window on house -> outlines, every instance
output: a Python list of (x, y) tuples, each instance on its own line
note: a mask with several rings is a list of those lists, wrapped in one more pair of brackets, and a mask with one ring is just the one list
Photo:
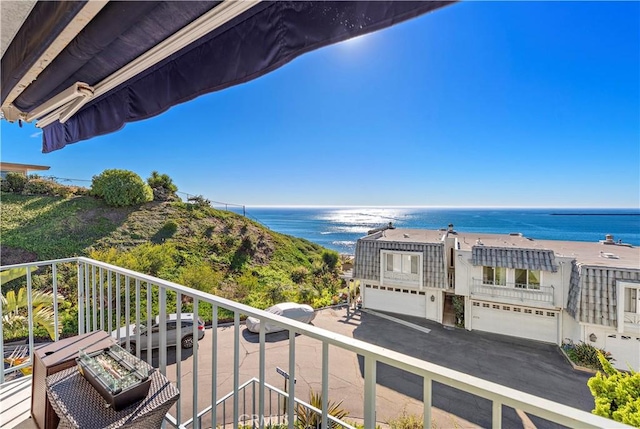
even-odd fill
[(525, 289), (540, 289), (540, 270), (515, 269), (515, 287)]
[(395, 254), (388, 253), (386, 256), (386, 272), (399, 272), (409, 274), (418, 274), (419, 257), (417, 255), (399, 254)]
[(483, 266), (483, 284), (498, 285), (502, 286), (506, 285), (506, 268), (502, 267), (495, 267)]
[(638, 311), (638, 289), (634, 288), (625, 288), (624, 293), (624, 312), (637, 313)]
[(393, 271), (394, 266), (393, 259), (394, 254), (387, 254), (386, 257), (386, 271)]

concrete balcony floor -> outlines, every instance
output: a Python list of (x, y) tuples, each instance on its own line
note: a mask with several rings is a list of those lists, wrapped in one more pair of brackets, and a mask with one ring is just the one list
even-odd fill
[(31, 376), (20, 378), (0, 385), (0, 403), (2, 403), (2, 407), (0, 407), (0, 420), (2, 428), (11, 429), (11, 428), (26, 429), (38, 429), (34, 422), (30, 417), (31, 401)]

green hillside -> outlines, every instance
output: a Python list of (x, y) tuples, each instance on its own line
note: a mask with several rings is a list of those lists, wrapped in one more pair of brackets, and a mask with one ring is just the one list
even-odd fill
[(279, 234), (245, 217), (202, 205), (179, 202), (152, 202), (133, 207), (116, 208), (107, 206), (102, 200), (87, 196), (75, 196), (70, 198), (2, 193), (0, 205), (0, 244), (2, 265), (37, 260), (55, 259), (76, 256), (86, 256), (138, 271), (262, 308), (277, 302), (290, 300), (308, 303), (316, 307), (330, 304), (340, 287), (338, 255), (306, 240)]

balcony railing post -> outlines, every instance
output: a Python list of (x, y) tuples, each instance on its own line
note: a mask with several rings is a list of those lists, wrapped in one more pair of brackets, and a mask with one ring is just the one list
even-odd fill
[[(166, 290), (163, 286), (159, 286), (159, 296), (158, 300), (159, 312), (159, 366), (160, 372), (164, 375), (166, 375), (167, 352), (167, 324), (166, 301)], [(181, 348), (180, 339), (177, 333), (181, 331), (181, 327), (177, 327), (181, 322), (180, 320), (176, 320), (175, 330), (176, 340), (179, 343), (175, 346)], [(147, 351), (150, 355), (151, 351)], [(197, 339), (195, 343), (197, 346)]]
[(295, 332), (293, 329), (289, 329), (289, 380), (288, 384), (289, 388), (287, 405), (288, 427), (290, 429), (294, 429), (295, 423), (295, 371), (296, 367), (295, 362)]
[[(217, 353), (218, 345), (217, 347), (218, 335), (218, 306), (213, 303), (212, 308), (212, 379), (217, 381)], [(212, 386), (212, 421), (211, 428), (217, 427), (217, 409), (216, 405), (217, 399), (217, 383), (213, 381)]]
[(85, 303), (84, 294), (84, 263), (78, 262), (77, 266), (78, 298), (78, 334), (85, 334), (84, 317), (84, 301)]
[(85, 274), (84, 275), (84, 287), (85, 291), (84, 295), (85, 301), (85, 332), (91, 332), (91, 320), (90, 315), (91, 311), (90, 302), (90, 287), (89, 270), (89, 266), (85, 262), (84, 267)]
[(33, 329), (34, 331), (33, 314), (33, 296), (31, 270), (30, 268), (26, 268), (27, 290), (28, 319), (29, 341), (29, 359), (33, 364), (34, 340), (34, 336)]
[(152, 359), (153, 355), (152, 350), (152, 340), (153, 334), (152, 330), (153, 325), (152, 302), (152, 288), (151, 284), (148, 280), (146, 283), (146, 310), (147, 316), (146, 327), (147, 347), (146, 351), (147, 361), (148, 365), (152, 365)]
[[(115, 321), (116, 327), (118, 334), (118, 341), (120, 338), (120, 327), (122, 322), (121, 299), (121, 277), (119, 274), (108, 271), (109, 279), (109, 283), (111, 286), (112, 277), (115, 273), (115, 298), (116, 302), (115, 317)], [(108, 330), (110, 333), (113, 328), (111, 317), (110, 315), (109, 322), (109, 326)], [(110, 303), (111, 301), (111, 293), (110, 295)]]
[(140, 280), (135, 278), (135, 284), (136, 292), (135, 290), (136, 304), (135, 302), (136, 311), (135, 334), (136, 355), (139, 359), (141, 352), (140, 337), (141, 308), (140, 310), (141, 289)]
[[(265, 425), (264, 419), (265, 411), (265, 354), (266, 332), (265, 324), (261, 319), (259, 329), (259, 399), (259, 411), (258, 411), (260, 420), (258, 428), (263, 429)], [(269, 407), (271, 413), (271, 391), (270, 393)]]
[[(125, 330), (126, 346), (127, 350), (130, 350), (130, 310), (131, 312), (130, 304), (130, 278), (127, 276), (125, 279), (125, 296), (126, 294), (125, 303)], [(120, 324), (118, 323), (116, 327), (119, 328)]]
[(328, 428), (328, 400), (329, 368), (329, 345), (327, 342), (323, 342), (322, 345), (322, 407), (321, 428)]
[[(251, 382), (252, 390), (251, 402), (252, 406), (252, 428), (255, 428), (256, 406), (256, 400), (255, 402), (256, 397), (256, 393), (255, 382)], [(259, 425), (263, 418), (262, 417), (262, 413), (259, 418)]]
[[(176, 346), (176, 384), (179, 391), (181, 391), (181, 367), (182, 361), (181, 357), (182, 349), (181, 344)], [(177, 292), (176, 297), (176, 308), (177, 320), (182, 320), (181, 312), (182, 310), (182, 294), (179, 292)], [(182, 402), (179, 396), (176, 406), (176, 419), (179, 424), (183, 423), (181, 417), (182, 416), (181, 409)], [(212, 426), (215, 427), (215, 421)], [(182, 328), (180, 326), (180, 333)], [(215, 385), (217, 383), (211, 383)]]
[(97, 310), (98, 308), (97, 303), (98, 299), (96, 287), (96, 266), (92, 264), (92, 294), (91, 298), (92, 310), (92, 331), (96, 331), (98, 329), (97, 316)]
[(497, 429), (501, 429), (502, 427), (502, 403), (501, 403), (495, 399), (494, 399), (492, 403), (492, 428)]
[[(107, 323), (108, 325), (106, 330), (110, 333), (113, 329), (113, 318), (112, 311), (113, 313), (112, 302), (113, 291), (112, 288), (112, 275), (111, 271), (107, 271), (108, 278), (107, 279), (107, 292), (106, 296), (107, 302)], [(120, 314), (116, 309), (116, 315), (115, 319), (116, 323), (118, 329), (120, 325)], [(101, 290), (103, 287), (104, 282), (101, 269)], [(101, 309), (105, 308), (104, 307), (103, 303), (101, 303)], [(119, 338), (119, 328), (118, 330), (118, 340)], [(100, 321), (104, 320), (104, 318)]]
[(57, 263), (54, 262), (52, 265), (52, 287), (54, 299), (53, 300), (54, 324), (54, 341), (58, 341), (59, 337), (59, 332), (58, 309), (58, 302), (57, 295), (58, 297), (57, 286)]
[(194, 320), (192, 333), (193, 337), (193, 347), (192, 374), (193, 396), (192, 411), (193, 429), (199, 429), (198, 408), (198, 336), (198, 325), (197, 320), (199, 311), (198, 306), (199, 302), (197, 298), (193, 297), (193, 316)]
[[(100, 290), (99, 294), (100, 298), (100, 317), (99, 321), (101, 330), (104, 330), (105, 313), (104, 308), (104, 271), (101, 266), (99, 270), (100, 274), (100, 279), (99, 286)], [(110, 326), (111, 326), (110, 320), (111, 320), (111, 285), (109, 278), (108, 290), (107, 294), (109, 298), (108, 305), (108, 311), (109, 327), (106, 331), (111, 332)]]
[(364, 424), (365, 428), (375, 428), (376, 424), (376, 367), (377, 363), (374, 357), (370, 355), (365, 355), (364, 358), (364, 416)]
[(431, 429), (431, 418), (432, 396), (432, 381), (429, 377), (425, 376), (423, 380), (423, 405), (424, 409), (423, 413), (424, 419), (424, 429)]
[(240, 313), (236, 311), (234, 314), (234, 339), (233, 366), (234, 370), (233, 373), (233, 389), (234, 393), (233, 402), (233, 421), (234, 427), (237, 427), (239, 414), (239, 400), (238, 396), (239, 380), (240, 352), (239, 328), (240, 320)]

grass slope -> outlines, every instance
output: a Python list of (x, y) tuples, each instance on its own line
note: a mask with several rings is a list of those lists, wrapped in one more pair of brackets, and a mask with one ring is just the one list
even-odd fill
[(323, 256), (327, 250), (309, 241), (276, 233), (249, 219), (233, 213), (179, 202), (153, 202), (136, 207), (120, 208), (107, 207), (101, 200), (87, 196), (66, 199), (59, 197), (27, 196), (3, 193), (1, 201), (0, 234), (3, 259), (8, 255), (34, 254), (39, 261), (83, 255), (156, 276), (263, 308), (276, 302), (292, 300), (319, 306), (329, 304), (339, 287), (338, 266), (331, 266)]

